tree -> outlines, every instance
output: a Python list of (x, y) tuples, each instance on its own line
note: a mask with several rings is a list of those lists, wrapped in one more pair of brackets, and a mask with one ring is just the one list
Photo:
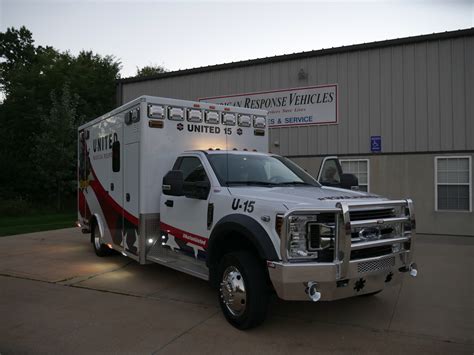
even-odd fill
[(42, 122), (41, 129), (35, 137), (33, 158), (37, 165), (38, 178), (42, 183), (41, 188), (50, 195), (56, 196), (56, 207), (58, 211), (62, 208), (61, 204), (64, 196), (70, 195), (75, 189), (76, 145), (77, 126), (83, 122), (83, 117), (77, 112), (79, 99), (78, 95), (71, 94), (69, 84), (65, 83), (59, 92), (53, 90), (51, 94), (52, 106), (48, 115), (43, 117)]
[[(46, 154), (47, 149), (39, 144), (38, 136), (48, 142), (55, 141), (60, 142), (62, 138), (62, 130), (52, 129), (56, 136), (42, 136), (45, 130), (51, 130), (53, 124), (62, 128), (58, 115), (64, 115), (68, 109), (74, 110), (74, 131), (80, 121), (92, 119), (115, 107), (115, 80), (119, 78), (120, 63), (112, 56), (102, 56), (88, 51), (84, 51), (75, 56), (67, 52), (60, 52), (51, 47), (35, 46), (31, 31), (23, 27), (18, 30), (10, 27), (5, 33), (0, 33), (0, 88), (3, 92), (3, 100), (0, 104), (0, 130), (3, 134), (0, 149), (0, 199), (13, 199), (20, 198), (32, 201), (56, 200), (65, 196), (66, 185), (58, 185), (59, 177), (70, 182), (75, 178), (75, 173), (68, 164), (56, 166), (61, 172), (51, 171), (55, 178), (55, 189), (52, 188), (51, 174), (47, 174), (38, 153)], [(71, 143), (62, 142), (64, 157), (71, 159), (70, 153), (75, 154), (76, 135), (67, 134), (63, 137)], [(75, 164), (74, 156), (69, 162)], [(52, 161), (48, 166), (53, 167)]]
[(148, 65), (150, 66), (145, 66), (141, 68), (141, 69), (137, 67), (137, 72), (136, 77), (146, 77), (153, 76), (155, 75), (164, 73), (168, 71), (167, 69), (162, 66), (156, 65)]

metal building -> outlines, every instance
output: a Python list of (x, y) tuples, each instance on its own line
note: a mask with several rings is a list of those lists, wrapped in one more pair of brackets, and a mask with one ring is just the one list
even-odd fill
[[(473, 187), (472, 161), (474, 154), (474, 28), (463, 30), (306, 52), (170, 72), (147, 78), (130, 78), (119, 80), (117, 86), (117, 102), (122, 104), (143, 94), (194, 100), (201, 98), (332, 84), (337, 84), (337, 122), (304, 126), (270, 127), (269, 139), (271, 151), (289, 157), (316, 176), (323, 156), (336, 155), (342, 159), (344, 170), (357, 174), (362, 189), (393, 198), (411, 197), (415, 200), (418, 233), (474, 236)], [(374, 150), (374, 143), (380, 147)]]

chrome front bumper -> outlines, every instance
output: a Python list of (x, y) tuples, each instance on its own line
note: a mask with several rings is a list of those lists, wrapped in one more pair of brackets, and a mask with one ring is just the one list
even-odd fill
[(297, 263), (267, 262), (269, 275), (275, 290), (279, 297), (285, 300), (310, 300), (307, 287), (309, 282), (316, 282), (316, 290), (321, 293), (321, 300), (330, 301), (375, 292), (381, 290), (386, 286), (400, 282), (402, 275), (408, 271), (411, 264), (410, 251), (403, 251), (398, 253), (366, 259), (349, 261), (346, 277), (342, 279), (337, 279), (339, 265), (335, 263)]
[[(286, 300), (333, 300), (375, 292), (383, 289), (386, 285), (399, 282), (403, 273), (409, 271), (412, 266), (412, 260), (416, 225), (412, 200), (396, 200), (394, 201), (360, 202), (350, 204), (342, 202), (338, 203), (334, 209), (317, 210), (301, 209), (287, 212), (283, 218), (283, 223), (280, 248), (282, 260), (278, 262), (267, 262), (270, 279), (279, 297)], [(297, 262), (289, 258), (288, 251), (289, 217), (294, 215), (320, 213), (336, 213), (336, 236), (334, 250), (334, 261), (326, 263), (312, 262)], [(401, 234), (397, 237), (353, 244), (351, 238), (352, 228), (377, 225), (385, 223), (398, 223), (402, 225)], [(362, 259), (351, 260), (351, 252), (355, 250), (405, 242), (411, 243), (409, 249), (381, 256)], [(350, 216), (350, 211), (369, 207), (393, 207), (401, 209), (401, 215), (383, 219), (371, 219), (351, 221)], [(313, 298), (308, 295), (312, 291), (322, 293), (317, 297)], [(410, 231), (405, 234), (404, 223), (410, 223)]]

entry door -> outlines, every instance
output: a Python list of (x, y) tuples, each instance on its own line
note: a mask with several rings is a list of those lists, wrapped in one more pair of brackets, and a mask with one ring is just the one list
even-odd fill
[[(209, 205), (211, 193), (209, 193), (206, 199), (189, 198), (184, 196), (170, 196), (162, 194), (160, 211), (161, 229), (164, 234), (164, 238), (162, 241), (163, 252), (161, 253), (164, 258), (178, 258), (183, 255), (189, 257), (190, 261), (204, 261), (206, 253), (207, 244), (209, 233), (207, 226), (208, 216), (208, 210), (213, 207)], [(174, 169), (182, 171), (184, 182), (200, 182), (209, 181), (208, 176), (202, 163), (199, 157), (195, 156), (187, 156), (179, 159)]]
[(123, 187), (123, 231), (122, 233), (123, 237), (122, 246), (124, 251), (138, 257), (140, 245), (139, 240), (139, 231), (138, 229), (139, 219), (139, 145), (138, 141), (133, 143), (124, 144), (123, 154), (124, 152)]

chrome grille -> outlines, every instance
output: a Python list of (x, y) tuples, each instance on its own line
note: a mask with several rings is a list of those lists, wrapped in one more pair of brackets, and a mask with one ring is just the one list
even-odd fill
[(381, 219), (393, 217), (396, 215), (396, 211), (392, 208), (379, 208), (381, 209), (360, 210), (350, 211), (350, 217), (351, 221), (355, 221), (375, 219)]
[(358, 273), (367, 273), (369, 272), (381, 270), (388, 269), (395, 266), (395, 257), (391, 257), (387, 258), (377, 260), (367, 261), (366, 261), (358, 263)]

